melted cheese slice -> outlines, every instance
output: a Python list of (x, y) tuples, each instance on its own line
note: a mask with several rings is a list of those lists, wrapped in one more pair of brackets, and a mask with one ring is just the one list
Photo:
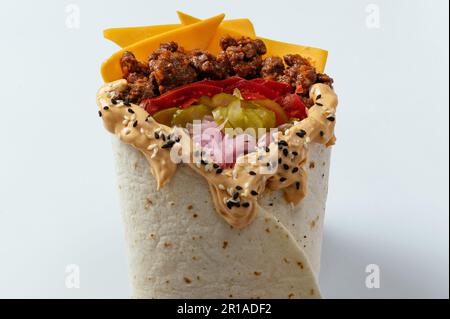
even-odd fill
[[(250, 20), (246, 19), (240, 19), (238, 20), (230, 20), (222, 22), (207, 48), (208, 51), (216, 55), (221, 51), (219, 42), (221, 38), (227, 35), (231, 36), (236, 38), (244, 36), (248, 37), (255, 38), (256, 36), (253, 25)], [(177, 12), (180, 20), (183, 25), (190, 25), (194, 23), (197, 23), (202, 20), (199, 19), (181, 12)]]
[[(181, 12), (177, 12), (183, 24), (175, 24), (137, 27), (114, 28), (110, 28), (103, 31), (104, 38), (109, 40), (124, 48), (138, 42), (150, 37), (167, 32), (195, 23), (202, 21)], [(223, 28), (225, 30), (229, 30), (221, 33), (232, 33), (238, 36), (246, 35), (253, 38), (256, 37), (253, 25), (249, 19), (234, 19), (232, 20), (225, 20), (220, 24), (219, 29)]]
[(120, 65), (120, 59), (125, 51), (129, 51), (133, 52), (137, 59), (141, 61), (146, 61), (149, 54), (159, 48), (160, 44), (164, 42), (174, 41), (188, 50), (199, 48), (207, 48), (214, 36), (218, 27), (224, 18), (224, 14), (222, 14), (212, 18), (204, 20), (163, 33), (145, 39), (130, 45), (115, 53), (106, 61), (102, 65), (101, 70), (101, 74), (105, 82), (111, 82), (120, 79), (122, 76)]
[(122, 48), (124, 48), (147, 38), (151, 37), (180, 28), (183, 25), (179, 24), (173, 24), (169, 25), (165, 25), (149, 26), (137, 27), (117, 28), (113, 28), (107, 29), (103, 31), (104, 38), (110, 40), (118, 45)]
[(329, 53), (325, 50), (317, 48), (286, 43), (258, 37), (260, 39), (266, 44), (267, 50), (267, 55), (278, 56), (282, 57), (288, 54), (298, 54), (308, 59), (315, 68), (317, 72), (322, 73), (324, 72), (328, 54)]

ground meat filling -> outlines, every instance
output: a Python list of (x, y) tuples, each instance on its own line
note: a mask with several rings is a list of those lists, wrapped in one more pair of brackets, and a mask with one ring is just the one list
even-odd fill
[(315, 69), (308, 60), (304, 58), (299, 55), (284, 55), (284, 61), (287, 66), (285, 70), (283, 75), (278, 78), (278, 81), (287, 83), (292, 86), (296, 93), (301, 94), (308, 94), (310, 88), (317, 80), (317, 75)]
[(170, 42), (161, 44), (160, 48), (150, 55), (148, 61), (149, 69), (157, 84), (159, 91), (161, 94), (177, 87), (197, 81), (197, 72), (190, 64), (189, 54), (186, 53), (183, 48), (179, 47), (175, 42)]
[(197, 71), (199, 80), (205, 79), (218, 80), (227, 78), (230, 73), (230, 66), (227, 62), (223, 60), (219, 61), (214, 55), (208, 52), (201, 50), (197, 49), (191, 51), (189, 55), (191, 66)]
[(261, 73), (261, 77), (270, 80), (277, 81), (279, 77), (283, 75), (285, 70), (285, 66), (283, 60), (279, 57), (267, 57), (263, 62)]
[(203, 79), (220, 80), (233, 76), (237, 76), (247, 79), (260, 78), (287, 83), (292, 86), (293, 92), (299, 94), (306, 106), (310, 107), (313, 103), (309, 96), (309, 88), (316, 83), (323, 83), (331, 87), (334, 80), (325, 74), (318, 73), (308, 60), (299, 55), (287, 55), (282, 58), (273, 56), (262, 59), (267, 52), (266, 46), (262, 40), (243, 37), (237, 39), (227, 36), (220, 40), (221, 52), (216, 56), (206, 51), (197, 49), (190, 51), (186, 51), (175, 42), (162, 43), (159, 48), (150, 55), (147, 63), (139, 62), (131, 52), (124, 52), (120, 61), (123, 77), (128, 83), (128, 88), (117, 98), (133, 103), (139, 104), (142, 100), (155, 97), (172, 89)]
[(232, 71), (232, 75), (236, 75), (246, 79), (256, 78), (260, 76), (263, 61), (262, 57), (267, 51), (264, 42), (258, 39), (254, 40), (247, 37), (236, 39), (228, 36), (221, 39), (220, 42), (220, 46), (223, 50), (219, 55), (219, 60), (229, 64)]
[(123, 76), (126, 80), (127, 78), (128, 86), (127, 90), (121, 92), (118, 98), (133, 103), (138, 103), (146, 98), (151, 98), (158, 95), (159, 93), (150, 73), (149, 67), (145, 64), (137, 61), (132, 52), (125, 51), (120, 61)]

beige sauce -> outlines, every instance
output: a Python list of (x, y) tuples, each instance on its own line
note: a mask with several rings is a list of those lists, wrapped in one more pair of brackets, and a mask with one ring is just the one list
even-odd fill
[(287, 201), (296, 205), (306, 196), (307, 176), (305, 170), (308, 154), (308, 145), (313, 142), (329, 146), (335, 143), (334, 131), (337, 96), (331, 88), (323, 84), (316, 84), (311, 87), (310, 95), (315, 104), (309, 109), (308, 118), (296, 123), (286, 131), (276, 133), (275, 142), (269, 146), (270, 153), (263, 149), (240, 157), (233, 168), (222, 169), (207, 160), (199, 164), (200, 156), (194, 148), (190, 137), (186, 132), (157, 123), (144, 109), (134, 104), (127, 106), (120, 102), (113, 104), (112, 99), (127, 86), (126, 80), (119, 80), (104, 85), (98, 92), (97, 101), (106, 130), (116, 135), (124, 142), (131, 145), (144, 154), (149, 163), (159, 189), (166, 185), (175, 173), (178, 165), (171, 160), (170, 152), (176, 152), (179, 148), (189, 147), (191, 159), (188, 164), (192, 169), (204, 177), (208, 182), (216, 210), (229, 224), (236, 228), (243, 228), (250, 224), (256, 216), (258, 195), (263, 193), (266, 187), (273, 190), (283, 189)]

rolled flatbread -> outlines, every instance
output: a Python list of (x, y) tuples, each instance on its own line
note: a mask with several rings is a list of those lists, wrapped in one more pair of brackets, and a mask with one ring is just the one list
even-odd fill
[(157, 184), (149, 169), (145, 157), (138, 151), (114, 137), (113, 143), (126, 239), (128, 245), (129, 263), (134, 298), (317, 298), (321, 296), (317, 281), (319, 269), (322, 228), (327, 190), (330, 150), (324, 146), (317, 144), (311, 146), (308, 168), (309, 179), (307, 196), (298, 207), (293, 207), (284, 200), (280, 191), (269, 191), (261, 197), (258, 215), (251, 225), (241, 230), (234, 229), (216, 213), (206, 181), (187, 166), (180, 166), (172, 180), (161, 190), (157, 191)]
[[(276, 133), (275, 140), (257, 163), (239, 161), (257, 153), (242, 156), (232, 169), (223, 170), (206, 163), (175, 164), (170, 158), (168, 148), (193, 143), (188, 136), (156, 123), (140, 106), (112, 103), (114, 92), (124, 87), (126, 82), (122, 80), (103, 86), (96, 97), (106, 128), (117, 136), (113, 142), (126, 237), (128, 245), (133, 294), (137, 298), (317, 298), (321, 296), (317, 281), (319, 271), (323, 221), (324, 217), (330, 156), (329, 146), (334, 142), (334, 114), (338, 100), (330, 87), (316, 83), (311, 89), (311, 97), (318, 103), (310, 109), (308, 118), (294, 125), (290, 129)], [(270, 155), (274, 149), (282, 149), (279, 160), (283, 164), (267, 173), (261, 171), (261, 167), (272, 167)], [(239, 194), (229, 193), (239, 185), (243, 185)], [(234, 195), (240, 203), (229, 205), (229, 201), (235, 200)]]

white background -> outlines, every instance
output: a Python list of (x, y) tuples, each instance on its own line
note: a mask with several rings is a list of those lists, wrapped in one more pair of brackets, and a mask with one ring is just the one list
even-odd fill
[[(330, 50), (327, 70), (335, 79), (340, 101), (337, 126), (338, 144), (334, 147), (320, 281), (324, 295), (331, 298), (380, 298), (449, 297), (448, 168), (448, 106), (449, 100), (448, 1), (361, 1), (256, 1), (110, 1), (22, 1), (1, 1), (0, 8), (1, 49), (0, 200), (0, 297), (55, 297), (59, 298), (98, 297), (125, 298), (129, 296), (126, 255), (117, 196), (110, 139), (97, 116), (95, 93), (102, 82), (99, 73), (100, 63), (116, 50), (116, 46), (102, 38), (102, 29), (110, 27), (176, 23), (176, 9), (204, 18), (225, 12), (228, 18), (248, 17), (253, 21), (258, 34), (269, 38), (321, 47)], [(381, 289), (367, 289), (365, 285), (365, 266), (376, 263), (381, 268)], [(65, 266), (76, 263), (80, 268), (80, 289), (65, 288)], [(66, 5), (75, 3), (80, 8), (80, 29), (66, 27)], [(379, 28), (369, 28), (366, 22), (370, 2), (379, 8)]]

